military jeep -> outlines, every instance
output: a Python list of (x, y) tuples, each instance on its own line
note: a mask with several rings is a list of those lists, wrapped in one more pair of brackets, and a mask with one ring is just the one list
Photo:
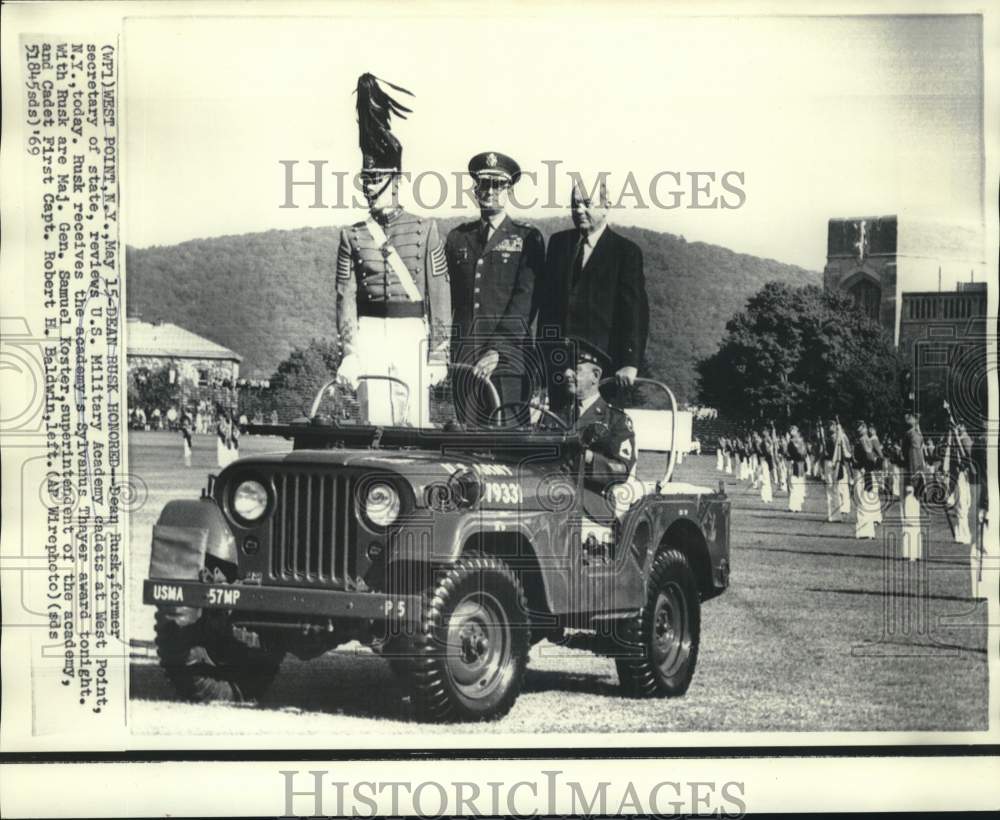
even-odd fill
[[(284, 436), (295, 443), (290, 453), (242, 458), (211, 477), (201, 499), (169, 501), (154, 527), (149, 576), (144, 585), (144, 603), (156, 606), (156, 642), (161, 666), (181, 696), (198, 701), (256, 699), (271, 683), (286, 652), (308, 660), (355, 639), (389, 659), (418, 718), (438, 721), (494, 719), (509, 712), (520, 692), (533, 642), (569, 640), (614, 658), (624, 693), (638, 697), (679, 696), (687, 690), (694, 674), (700, 641), (700, 604), (728, 586), (730, 504), (723, 491), (671, 482), (675, 448), (671, 437), (664, 474), (656, 482), (631, 479), (617, 487), (602, 521), (583, 513), (583, 451), (593, 431), (568, 429), (560, 418), (536, 409), (530, 429), (507, 429), (499, 406), (496, 426), (478, 429), (353, 425), (319, 411), (333, 383), (320, 390), (306, 417), (292, 424), (249, 426), (247, 433)], [(673, 394), (662, 384), (643, 380), (667, 393), (677, 419)]]

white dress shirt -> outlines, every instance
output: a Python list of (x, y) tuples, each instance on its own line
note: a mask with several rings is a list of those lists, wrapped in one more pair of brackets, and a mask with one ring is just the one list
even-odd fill
[(606, 220), (597, 230), (591, 233), (583, 235), (583, 241), (581, 267), (586, 265), (597, 243), (607, 226)]

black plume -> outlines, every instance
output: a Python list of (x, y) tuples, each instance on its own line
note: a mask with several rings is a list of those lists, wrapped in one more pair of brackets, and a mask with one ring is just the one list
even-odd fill
[(404, 119), (412, 111), (393, 98), (381, 88), (380, 82), (399, 92), (412, 96), (412, 92), (376, 77), (368, 72), (359, 77), (356, 91), (360, 147), (364, 157), (371, 157), (377, 167), (389, 167), (398, 166), (402, 148), (390, 129), (390, 119), (393, 114)]

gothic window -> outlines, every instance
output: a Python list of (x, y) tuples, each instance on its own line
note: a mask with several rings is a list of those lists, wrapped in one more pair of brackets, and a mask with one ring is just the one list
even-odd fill
[(867, 279), (862, 279), (850, 288), (849, 292), (857, 308), (870, 318), (875, 320), (879, 320), (881, 300), (881, 287)]

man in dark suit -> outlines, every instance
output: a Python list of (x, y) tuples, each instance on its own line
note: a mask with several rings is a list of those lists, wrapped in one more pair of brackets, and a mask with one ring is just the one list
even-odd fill
[[(535, 284), (544, 264), (544, 240), (539, 230), (506, 214), (508, 190), (520, 178), (521, 171), (514, 159), (496, 152), (484, 152), (471, 158), (468, 169), (475, 181), (475, 192), (482, 218), (456, 227), (447, 236), (445, 251), (450, 279), (453, 320), (452, 361), (472, 366), (475, 376), (464, 369), (455, 369), (453, 383), (457, 416), (462, 423), (481, 427), (490, 421), (491, 404), (485, 397), (476, 377), (489, 379), (497, 389), (501, 403), (526, 402), (529, 394), (525, 356), (530, 337)], [(520, 413), (504, 415), (520, 424), (528, 420), (527, 406)]]
[[(614, 373), (620, 386), (634, 383), (644, 353), (648, 331), (649, 315), (641, 251), (637, 245), (614, 231), (606, 224), (610, 203), (603, 182), (593, 196), (574, 184), (571, 205), (575, 229), (554, 234), (549, 241), (544, 283), (539, 292), (539, 338), (583, 339), (607, 353), (611, 362), (608, 374)], [(565, 402), (565, 391), (560, 389), (563, 367), (560, 360), (549, 358), (549, 404), (558, 408)]]

